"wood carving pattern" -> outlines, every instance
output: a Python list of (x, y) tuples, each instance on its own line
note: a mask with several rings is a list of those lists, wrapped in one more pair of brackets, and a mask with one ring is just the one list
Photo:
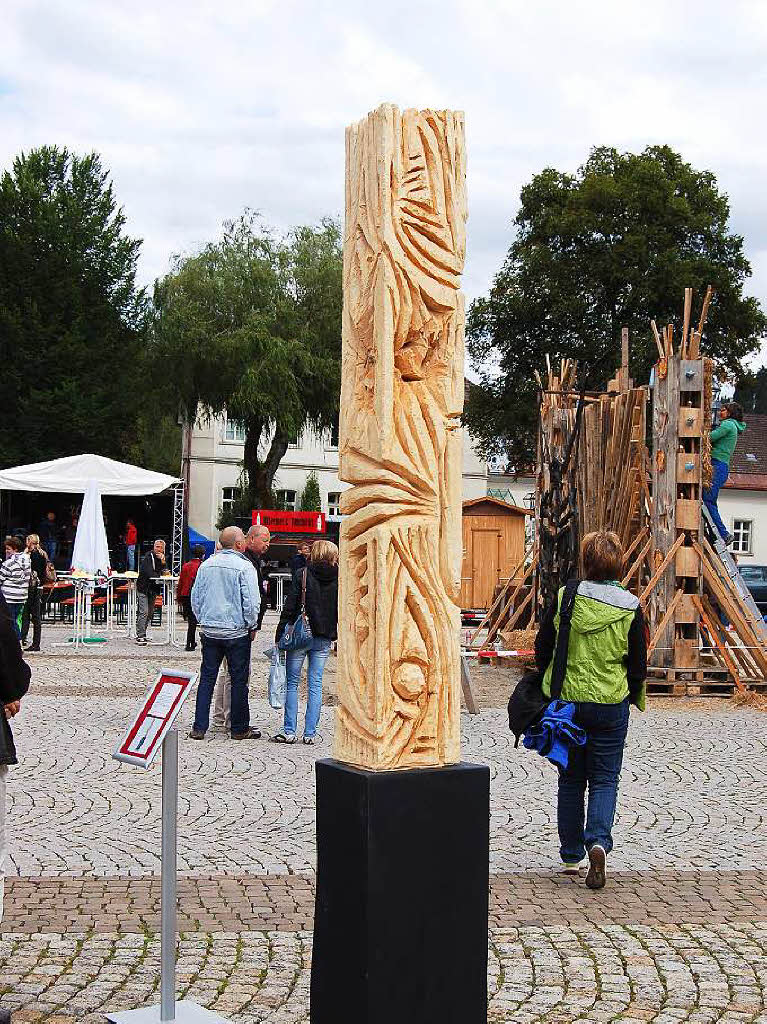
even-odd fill
[(373, 770), (436, 766), (460, 760), (460, 657), (461, 491), (464, 317), (460, 278), (464, 263), (466, 206), (463, 114), (447, 111), (404, 111), (386, 104), (347, 130), (343, 350), (340, 438), (340, 478), (354, 485), (342, 495), (339, 648), (339, 703), (334, 754), (343, 761)]

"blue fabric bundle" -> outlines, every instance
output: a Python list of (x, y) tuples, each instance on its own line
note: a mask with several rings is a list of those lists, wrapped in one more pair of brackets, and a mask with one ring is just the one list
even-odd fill
[(583, 746), (586, 742), (586, 732), (574, 722), (575, 704), (553, 699), (545, 710), (540, 720), (525, 731), (523, 738), (524, 748), (533, 749), (559, 767), (566, 768), (568, 764), (569, 750), (570, 746)]

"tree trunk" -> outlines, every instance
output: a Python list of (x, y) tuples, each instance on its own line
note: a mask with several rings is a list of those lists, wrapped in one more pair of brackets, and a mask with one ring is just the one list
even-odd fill
[(243, 463), (247, 478), (249, 491), (254, 508), (272, 508), (274, 503), (273, 482), (281, 461), (287, 451), (290, 439), (288, 435), (275, 432), (270, 447), (263, 462), (259, 460), (258, 449), (264, 427), (261, 421), (247, 419)]

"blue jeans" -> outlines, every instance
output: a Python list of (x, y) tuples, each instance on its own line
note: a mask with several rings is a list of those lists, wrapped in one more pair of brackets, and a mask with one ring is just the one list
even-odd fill
[(298, 685), (304, 661), (308, 654), (308, 666), (307, 675), (308, 697), (305, 719), (304, 737), (315, 737), (320, 716), (322, 700), (322, 679), (325, 665), (330, 651), (331, 639), (315, 636), (309, 649), (296, 652), (287, 652), (286, 661), (286, 696), (284, 712), (284, 731), (286, 735), (295, 735), (297, 730), (298, 702)]
[(719, 512), (717, 503), (719, 491), (727, 481), (729, 473), (729, 465), (716, 459), (712, 459), (712, 484), (710, 488), (704, 488), (702, 494), (704, 503), (720, 535), (725, 542), (729, 539), (729, 533), (722, 521)]
[(127, 571), (135, 571), (136, 559), (136, 545), (126, 545), (127, 559)]
[(194, 725), (195, 731), (206, 732), (209, 726), (210, 705), (218, 674), (222, 661), (226, 658), (232, 682), (231, 695), (231, 732), (236, 735), (246, 732), (250, 726), (250, 720), (248, 698), (248, 684), (250, 665), (251, 643), (249, 635), (233, 639), (221, 639), (208, 637), (203, 634), (201, 638), (202, 648), (202, 662), (197, 694)]
[[(593, 844), (600, 844), (608, 854), (613, 848), (612, 831), (617, 799), (617, 790), (629, 720), (629, 698), (619, 704), (577, 703), (574, 721), (586, 731), (587, 739), (585, 746), (570, 748), (568, 768), (560, 770), (558, 790), (558, 825), (561, 859), (566, 863), (579, 863)], [(588, 784), (588, 809), (584, 815), (584, 800)]]
[(7, 605), (16, 634), (21, 640), (21, 629), (20, 622), (23, 612), (25, 606), (24, 603), (8, 603)]
[(54, 562), (57, 554), (58, 546), (57, 541), (51, 538), (44, 541), (43, 545), (51, 562)]

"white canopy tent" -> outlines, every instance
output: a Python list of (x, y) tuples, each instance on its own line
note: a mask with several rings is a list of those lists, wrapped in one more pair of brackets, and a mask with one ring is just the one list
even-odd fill
[[(124, 496), (142, 496), (159, 493), (180, 483), (180, 479), (93, 454), (84, 454), (0, 470), (0, 490), (69, 493), (82, 493), (86, 496), (75, 539), (72, 562), (74, 567), (90, 573), (99, 570), (106, 571), (109, 567), (108, 552), (105, 559), (106, 539), (101, 502), (101, 495)], [(175, 521), (179, 516), (174, 505), (173, 555), (176, 561), (177, 534)]]
[(84, 454), (0, 470), (0, 489), (19, 491), (29, 491), (71, 493), (85, 493), (90, 481), (96, 481), (101, 495), (140, 496), (159, 493), (179, 482), (177, 478), (137, 467), (94, 454)]

